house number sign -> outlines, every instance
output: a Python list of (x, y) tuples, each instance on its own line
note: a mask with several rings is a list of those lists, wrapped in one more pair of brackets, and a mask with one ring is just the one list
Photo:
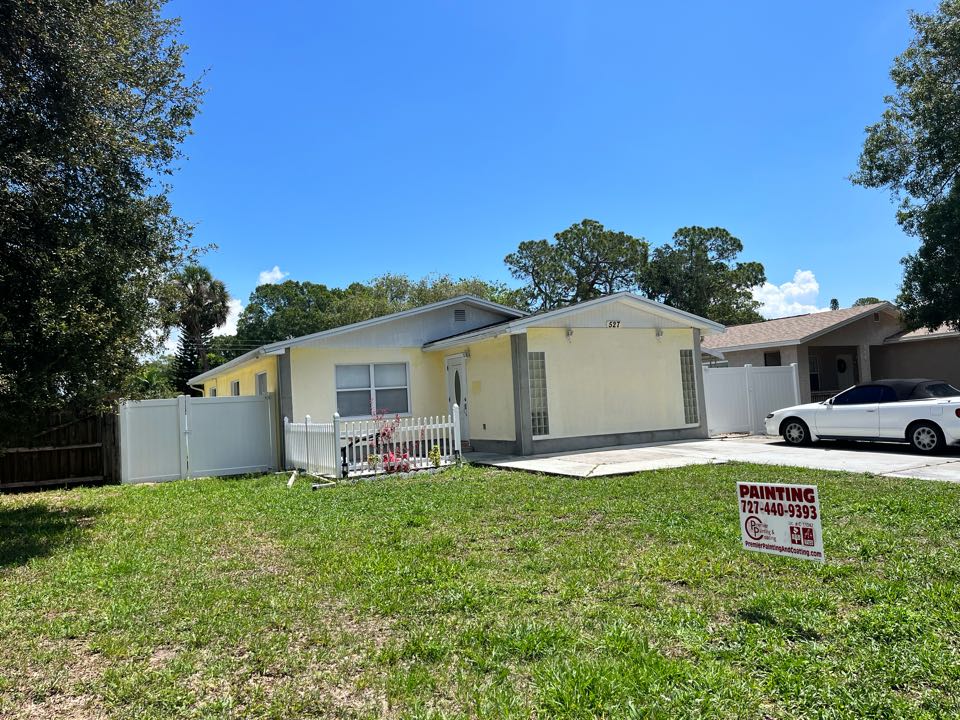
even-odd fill
[(617, 320), (610, 320), (612, 321), (608, 321), (608, 326), (606, 327), (614, 329), (616, 328), (620, 328), (621, 324), (621, 321)]

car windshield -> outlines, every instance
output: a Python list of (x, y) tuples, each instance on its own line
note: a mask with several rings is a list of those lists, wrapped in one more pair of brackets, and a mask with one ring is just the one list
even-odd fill
[(943, 398), (960, 396), (960, 390), (947, 383), (930, 383), (918, 388), (915, 392), (915, 396), (921, 398)]

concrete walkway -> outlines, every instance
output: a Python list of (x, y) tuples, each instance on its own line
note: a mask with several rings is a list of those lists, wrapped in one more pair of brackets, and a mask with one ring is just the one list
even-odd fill
[(524, 457), (481, 453), (466, 454), (465, 459), (474, 463), (512, 469), (575, 477), (592, 477), (636, 473), (643, 471), (703, 464), (742, 462), (867, 473), (890, 477), (901, 477), (960, 482), (960, 450), (951, 448), (943, 455), (928, 457), (914, 453), (909, 446), (889, 443), (875, 444), (848, 442), (824, 442), (801, 448), (787, 446), (781, 439), (751, 436), (744, 437), (623, 446)]

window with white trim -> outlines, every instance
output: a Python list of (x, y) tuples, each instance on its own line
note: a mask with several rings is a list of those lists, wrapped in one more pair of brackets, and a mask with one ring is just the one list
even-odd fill
[(208, 395), (208, 397), (217, 397), (217, 390), (216, 386), (212, 386), (214, 387), (209, 388)]
[(231, 396), (240, 396), (240, 380), (235, 380), (230, 383), (231, 392)]
[(694, 424), (699, 422), (699, 413), (693, 356), (693, 351), (688, 349), (680, 350), (680, 361), (684, 418), (685, 424)]
[(255, 375), (255, 393), (258, 395), (267, 395), (267, 372), (260, 372)]
[(406, 363), (374, 363), (366, 364), (336, 365), (336, 385), (337, 411), (342, 417), (368, 417), (379, 412), (388, 415), (409, 413), (409, 395), (408, 372)]
[(543, 436), (549, 434), (549, 418), (547, 398), (547, 390), (544, 352), (528, 352), (528, 364), (532, 436)]

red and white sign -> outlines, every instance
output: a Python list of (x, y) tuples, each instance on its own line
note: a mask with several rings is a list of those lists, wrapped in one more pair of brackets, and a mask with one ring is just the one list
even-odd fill
[(816, 486), (737, 482), (741, 536), (744, 549), (760, 552), (823, 562), (824, 557), (819, 499)]

